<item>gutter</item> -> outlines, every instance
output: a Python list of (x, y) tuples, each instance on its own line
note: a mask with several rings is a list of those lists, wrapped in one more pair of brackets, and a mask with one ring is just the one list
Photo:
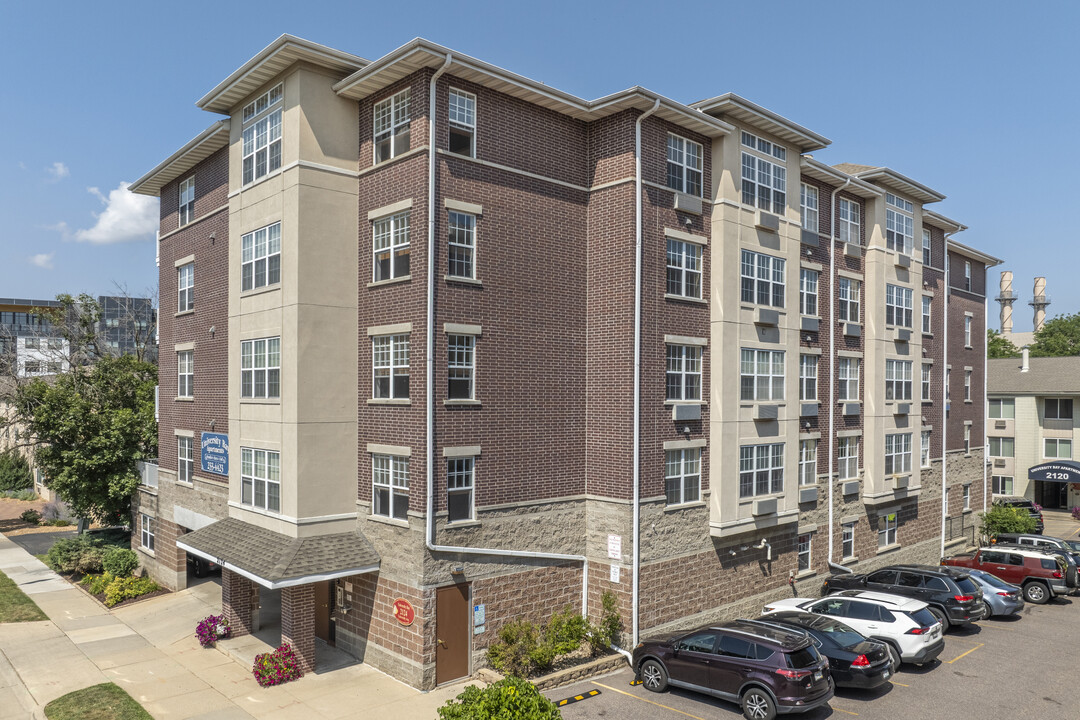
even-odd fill
[(850, 185), (852, 178), (848, 177), (843, 185), (832, 192), (831, 224), (829, 241), (830, 283), (830, 295), (829, 376), (829, 426), (828, 465), (828, 527), (829, 525), (827, 562), (831, 570), (841, 566), (834, 565), (834, 499), (835, 483), (839, 480), (833, 477), (834, 469), (834, 458), (836, 450), (835, 423), (835, 402), (837, 366), (835, 354), (835, 338), (837, 321), (836, 310), (838, 295), (836, 279), (836, 265), (835, 260), (836, 246), (835, 233), (836, 229), (838, 194)]
[(947, 435), (948, 401), (950, 376), (948, 362), (948, 323), (951, 289), (950, 262), (948, 249), (949, 241), (949, 236), (959, 231), (945, 232), (944, 253), (943, 334), (943, 359), (942, 378), (943, 382), (942, 399), (942, 425), (941, 488), (942, 492), (940, 530), (940, 556), (945, 557), (945, 537), (946, 513), (945, 508), (947, 489)]

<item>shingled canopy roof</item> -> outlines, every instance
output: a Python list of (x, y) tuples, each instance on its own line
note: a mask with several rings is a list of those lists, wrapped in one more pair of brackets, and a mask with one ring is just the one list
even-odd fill
[(1065, 396), (1080, 394), (1080, 357), (1074, 356), (1065, 357), (1047, 357), (1029, 358), (1029, 372), (1022, 372), (1022, 358), (992, 359), (987, 362), (988, 392), (989, 396), (999, 396), (1003, 394)]

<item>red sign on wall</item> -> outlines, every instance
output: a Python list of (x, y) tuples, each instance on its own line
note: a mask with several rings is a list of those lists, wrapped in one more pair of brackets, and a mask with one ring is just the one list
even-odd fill
[(396, 620), (401, 624), (405, 626), (411, 625), (415, 618), (415, 609), (408, 600), (398, 598), (393, 602), (393, 614)]

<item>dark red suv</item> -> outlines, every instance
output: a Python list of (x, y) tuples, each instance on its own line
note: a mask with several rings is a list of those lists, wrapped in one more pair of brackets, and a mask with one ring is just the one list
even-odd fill
[(769, 623), (751, 620), (739, 620), (720, 625), (702, 627), (694, 630), (643, 641), (633, 651), (633, 666), (645, 689), (660, 693), (670, 685), (701, 692), (740, 704), (745, 717), (751, 720), (770, 720), (780, 714), (804, 712), (826, 704), (834, 695), (834, 684), (830, 676), (828, 661), (819, 654), (807, 633), (800, 630), (781, 628)]

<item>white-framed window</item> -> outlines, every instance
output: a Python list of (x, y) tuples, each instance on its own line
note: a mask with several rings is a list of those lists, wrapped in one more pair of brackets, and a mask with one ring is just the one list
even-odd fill
[(777, 214), (784, 214), (786, 202), (786, 166), (782, 163), (786, 162), (786, 148), (782, 147), (743, 131), (741, 134), (743, 146), (765, 157), (743, 151), (742, 156), (742, 199), (743, 203)]
[(897, 544), (897, 512), (884, 515), (878, 517), (878, 544), (879, 548), (883, 548)]
[(913, 203), (890, 193), (886, 193), (886, 244), (888, 249), (895, 250), (901, 254), (909, 254), (913, 249)]
[(973, 318), (969, 316), (965, 316), (964, 321), (964, 332), (965, 348), (972, 348), (972, 330)]
[(921, 436), (920, 459), (920, 468), (927, 468), (931, 467), (930, 443), (931, 439), (931, 430), (921, 430)]
[(951, 368), (946, 368), (945, 388), (946, 394), (946, 401), (951, 400)]
[(801, 440), (799, 446), (799, 485), (812, 485), (817, 483), (817, 446), (818, 442), (815, 438), (814, 439)]
[(281, 167), (282, 138), (282, 108), (280, 104), (283, 98), (283, 85), (279, 84), (245, 107), (243, 113), (242, 150), (242, 181), (245, 185), (265, 176)]
[(46, 361), (46, 374), (58, 374), (62, 369), (62, 363), (58, 361)]
[(962, 507), (963, 511), (971, 511), (971, 487), (969, 483), (962, 486)]
[(700, 448), (687, 448), (678, 450), (669, 450), (665, 452), (665, 489), (667, 506), (677, 505), (700, 500), (700, 482), (701, 478), (700, 463)]
[(177, 268), (178, 285), (178, 312), (185, 312), (193, 310), (194, 306), (194, 262), (182, 265)]
[(797, 559), (797, 572), (809, 571), (811, 564), (811, 549), (813, 533), (803, 533), (798, 536)]
[(375, 163), (382, 162), (407, 152), (410, 148), (410, 89), (406, 88), (390, 97), (375, 104), (373, 108), (373, 128)]
[(1014, 437), (988, 437), (989, 451), (990, 457), (998, 457), (1009, 458), (1014, 457)]
[(447, 502), (448, 522), (459, 522), (472, 520), (474, 516), (474, 457), (469, 457), (447, 459)]
[(802, 401), (816, 401), (818, 398), (817, 392), (818, 364), (819, 359), (817, 355), (804, 354), (800, 356), (799, 379), (799, 399)]
[(700, 299), (702, 295), (702, 247), (697, 244), (674, 239), (669, 237), (667, 241), (667, 294)]
[(243, 235), (241, 239), (242, 261), (241, 290), (245, 291), (280, 283), (281, 279), (281, 223), (279, 222)]
[(702, 377), (701, 354), (701, 347), (685, 345), (666, 345), (666, 400), (671, 401), (701, 401)]
[(241, 342), (241, 398), (262, 398), (267, 399), (280, 398), (280, 337), (260, 339)]
[(911, 471), (912, 439), (912, 433), (885, 434), (885, 475), (909, 473)]
[(857, 401), (859, 397), (859, 378), (860, 360), (856, 358), (841, 357), (837, 359), (837, 385), (838, 399), (842, 401)]
[(819, 191), (817, 187), (802, 182), (800, 194), (801, 216), (802, 228), (816, 233), (819, 229), (819, 214), (818, 207)]
[(912, 400), (912, 361), (886, 359), (885, 368), (885, 396), (887, 400)]
[(1071, 439), (1064, 439), (1044, 438), (1044, 458), (1051, 459), (1072, 459), (1072, 443)]
[(932, 297), (924, 295), (922, 298), (922, 334), (931, 334), (932, 332), (931, 318), (932, 302)]
[(886, 289), (885, 319), (886, 325), (893, 325), (912, 328), (912, 306), (913, 292), (911, 288), (887, 284)]
[(855, 532), (856, 522), (842, 524), (842, 549), (841, 551), (843, 559), (851, 558), (855, 557)]
[(378, 282), (384, 280), (406, 277), (410, 274), (410, 211), (401, 213), (376, 220), (373, 224), (373, 281)]
[(837, 214), (839, 238), (843, 242), (861, 245), (861, 206), (858, 202), (839, 197), (837, 205)]
[(461, 277), (475, 279), (476, 222), (476, 217), (471, 214), (454, 211), (449, 211), (448, 216), (449, 235), (448, 240), (448, 275), (455, 277)]
[(177, 370), (178, 386), (177, 397), (189, 398), (193, 397), (194, 387), (194, 350), (177, 351)]
[(964, 450), (965, 454), (970, 454), (971, 442), (971, 424), (964, 424)]
[(250, 448), (241, 448), (241, 482), (242, 492), (241, 503), (272, 512), (280, 512), (281, 494), (280, 469), (280, 452)]
[(964, 290), (970, 291), (972, 287), (972, 267), (970, 261), (965, 261), (964, 272)]
[(931, 382), (932, 364), (923, 363), (921, 369), (921, 378), (922, 402), (932, 402), (931, 393)]
[(41, 372), (41, 362), (37, 360), (26, 360), (24, 366), (24, 372), (27, 374), (36, 374)]
[(964, 379), (964, 398), (965, 402), (970, 402), (972, 399), (972, 370), (965, 370)]
[(996, 495), (1013, 495), (1013, 477), (1009, 476), (992, 476), (992, 493)]
[(474, 399), (475, 393), (475, 335), (448, 335), (448, 385), (447, 398), (452, 399)]
[(838, 438), (838, 476), (840, 480), (854, 479), (858, 477), (859, 447), (859, 439), (856, 435), (852, 437), (844, 437)]
[(1058, 399), (1054, 398), (1047, 398), (1044, 402), (1045, 419), (1073, 419), (1073, 400), (1069, 398)]
[(860, 319), (860, 307), (861, 285), (860, 281), (840, 276), (837, 280), (837, 307), (838, 319), (845, 322), (858, 323)]
[(178, 482), (192, 483), (194, 466), (193, 457), (193, 438), (185, 436), (177, 436), (178, 469), (177, 478)]
[(671, 189), (691, 195), (702, 196), (703, 158), (703, 149), (701, 144), (670, 133), (667, 138), (667, 186)]
[(741, 302), (778, 307), (784, 307), (785, 281), (785, 259), (750, 251), (743, 249), (741, 253)]
[(25, 349), (40, 349), (41, 345), (41, 339), (36, 337), (26, 337), (24, 340), (24, 345)]
[(448, 148), (450, 152), (470, 157), (475, 157), (476, 153), (475, 141), (476, 137), (476, 98), (474, 94), (453, 88), (449, 90), (449, 129)]
[(988, 410), (989, 418), (994, 419), (1014, 419), (1015, 415), (1015, 402), (1013, 398), (992, 398), (988, 400)]
[(819, 272), (815, 270), (804, 268), (800, 268), (800, 313), (803, 315), (816, 316), (818, 312), (818, 288)]
[(195, 178), (192, 176), (182, 181), (179, 186), (178, 209), (178, 226), (182, 227), (194, 220), (195, 198)]
[(931, 267), (932, 263), (931, 234), (929, 229), (924, 228), (922, 234), (922, 259), (924, 266)]
[(756, 350), (743, 348), (741, 352), (740, 377), (740, 400), (784, 400), (784, 351)]
[(404, 520), (408, 520), (409, 492), (409, 458), (402, 456), (380, 455), (372, 455), (373, 477), (372, 511), (373, 515)]
[(144, 513), (140, 513), (140, 544), (142, 548), (150, 551), (154, 551), (155, 545), (154, 518)]
[(745, 445), (740, 447), (740, 474), (739, 497), (742, 498), (779, 493), (783, 492), (784, 468), (784, 443)]
[(409, 352), (410, 340), (408, 334), (373, 336), (373, 397), (381, 399), (409, 399)]

